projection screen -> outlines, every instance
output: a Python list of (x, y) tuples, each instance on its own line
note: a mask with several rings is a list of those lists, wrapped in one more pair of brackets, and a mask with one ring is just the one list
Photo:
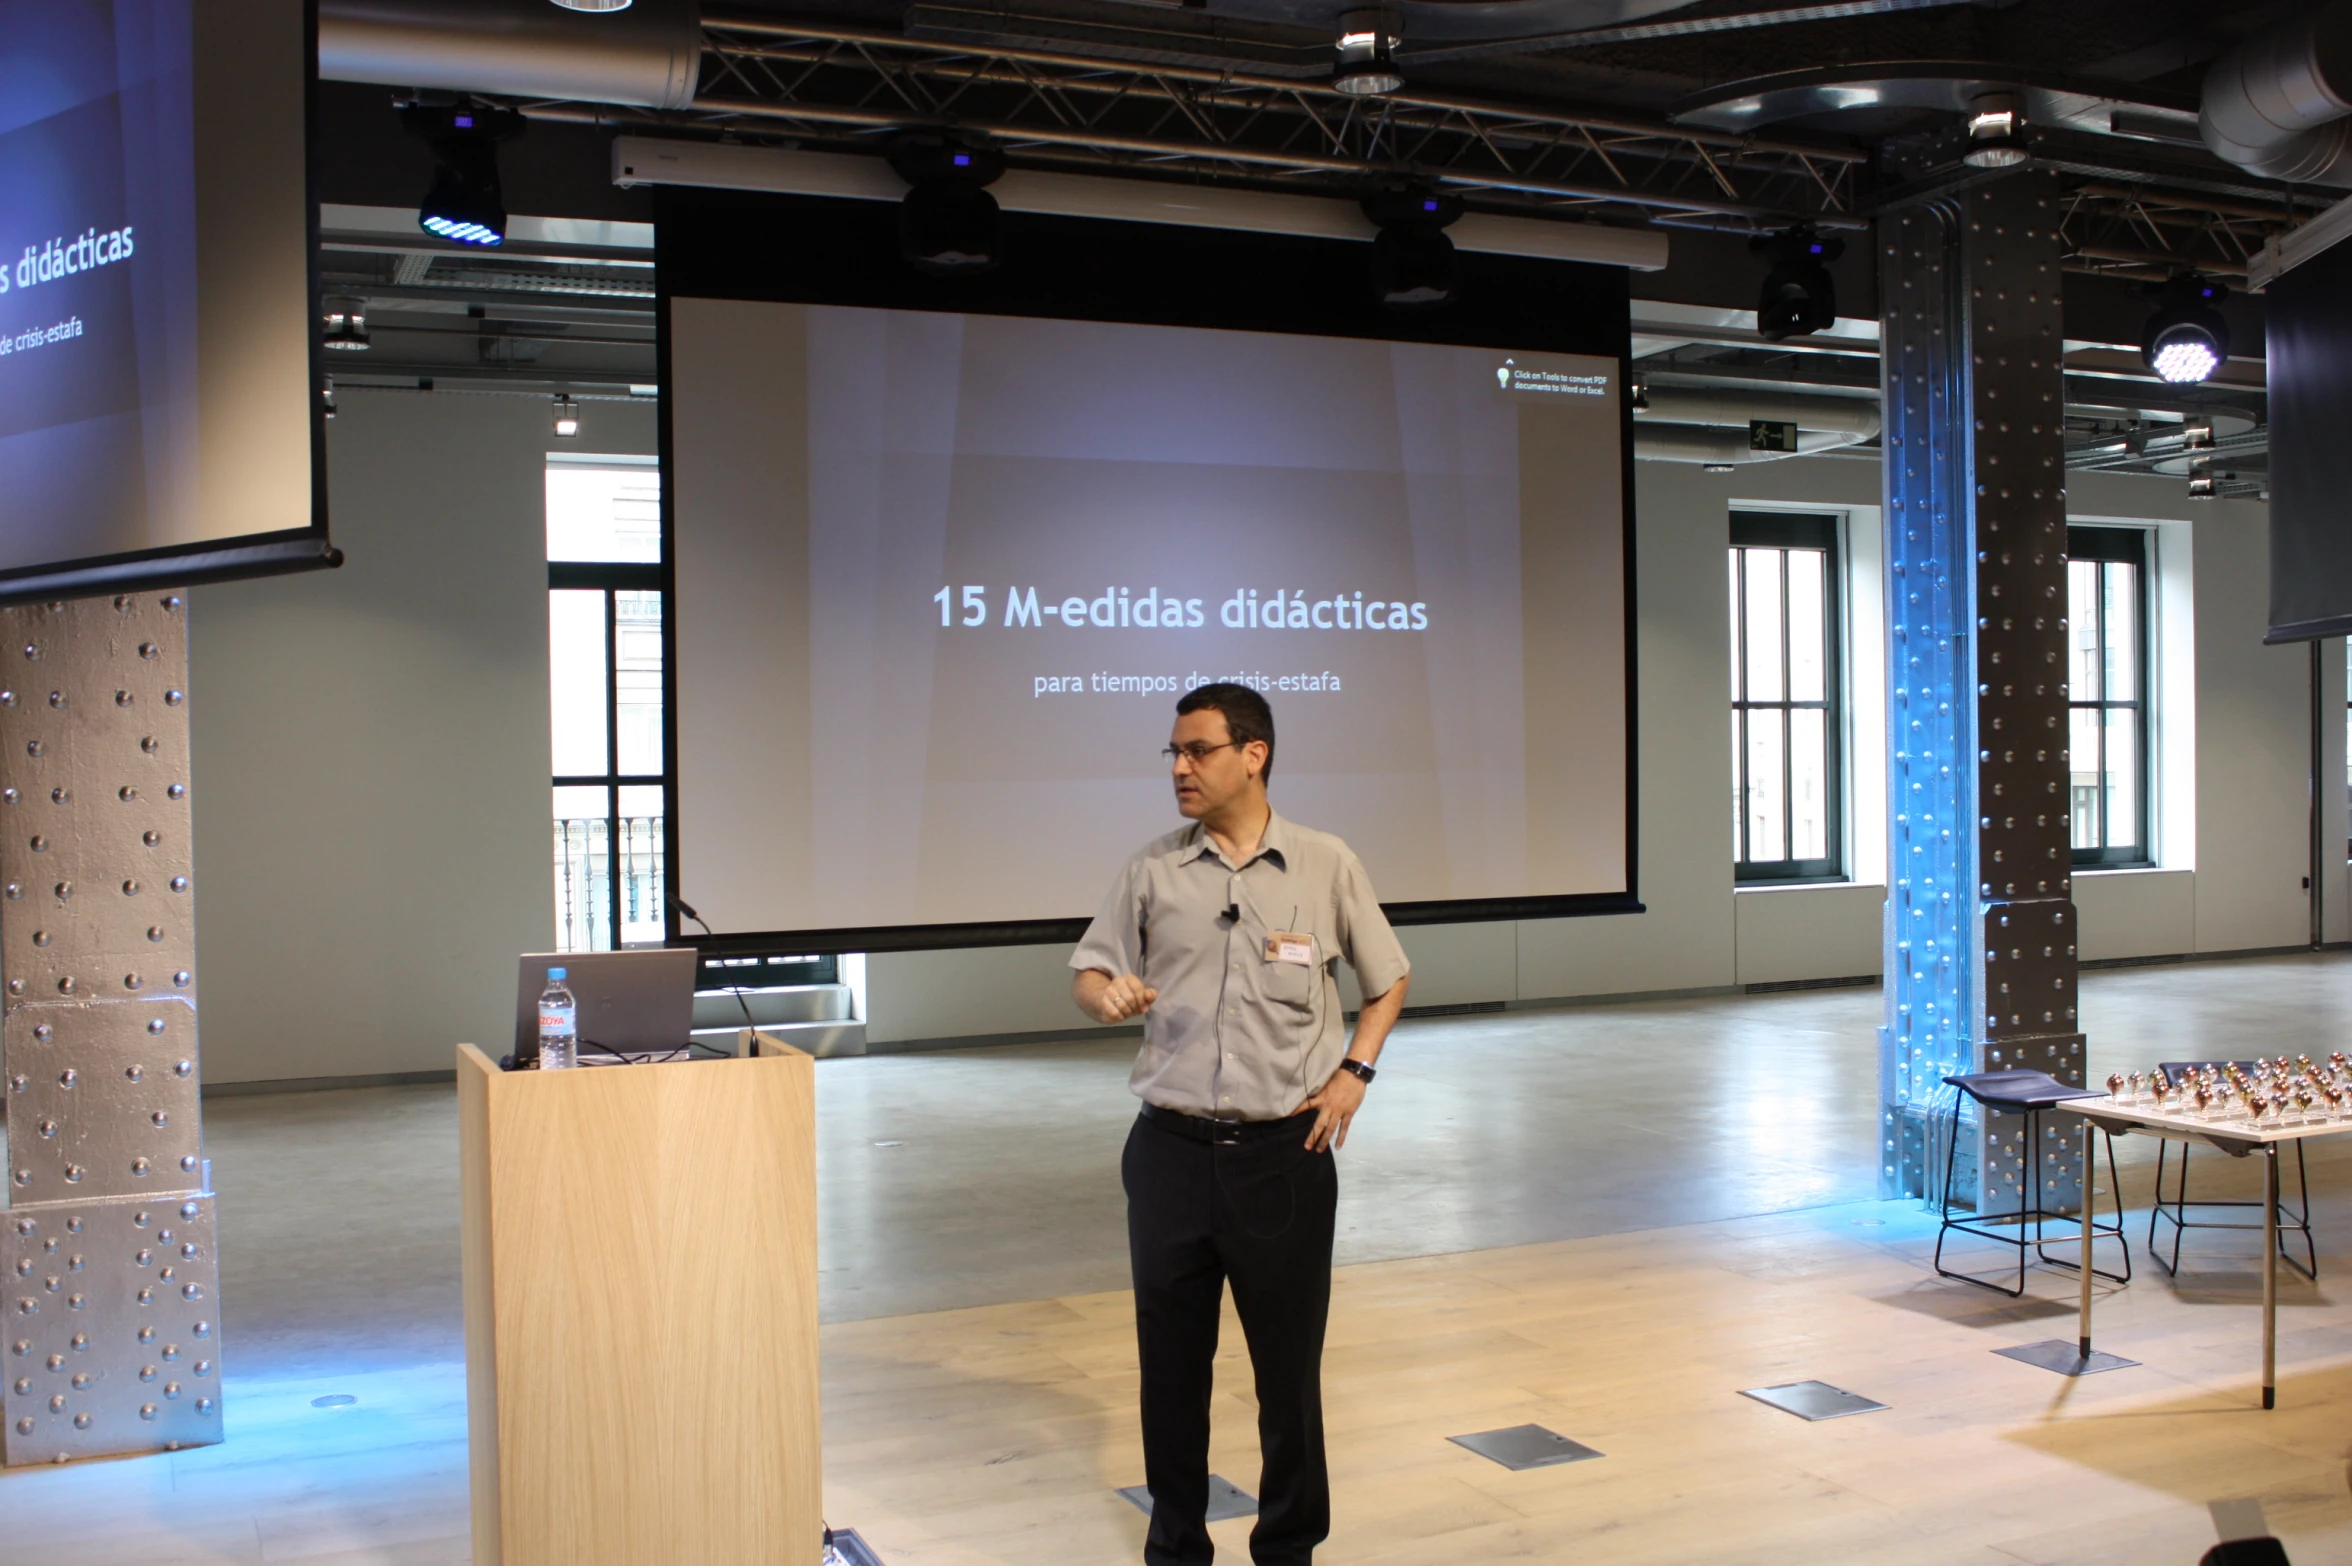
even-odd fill
[(291, 569), (330, 561), (318, 496), (319, 430), (312, 366), (311, 207), (307, 171), (310, 22), (303, 0), (0, 0), (7, 68), (0, 70), (0, 602)]
[(1071, 933), (1129, 853), (1180, 823), (1161, 751), (1183, 692), (1209, 680), (1241, 680), (1265, 692), (1276, 718), (1275, 809), (1351, 842), (1392, 911), (1416, 920), (1629, 909), (1631, 902), (1625, 421), (1619, 356), (1105, 320), (672, 295), (667, 302), (668, 470), (675, 586), (679, 890), (721, 935), (797, 933), (811, 944), (946, 945)]

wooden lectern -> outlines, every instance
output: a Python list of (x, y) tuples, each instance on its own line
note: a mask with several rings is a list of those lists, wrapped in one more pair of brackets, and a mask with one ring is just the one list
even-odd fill
[(470, 1045), (458, 1046), (474, 1563), (478, 1566), (817, 1566), (822, 1552), (812, 1058), (802, 1055), (506, 1073)]

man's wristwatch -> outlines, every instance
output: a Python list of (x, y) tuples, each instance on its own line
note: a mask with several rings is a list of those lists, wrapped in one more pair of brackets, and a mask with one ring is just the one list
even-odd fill
[(1377, 1074), (1374, 1067), (1351, 1058), (1343, 1058), (1338, 1068), (1355, 1076), (1368, 1085), (1374, 1080)]

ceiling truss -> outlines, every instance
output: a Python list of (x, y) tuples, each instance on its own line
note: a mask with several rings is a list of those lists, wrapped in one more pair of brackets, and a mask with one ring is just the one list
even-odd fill
[[(1419, 180), (1450, 189), (1487, 209), (1572, 220), (1759, 231), (1807, 221), (1825, 229), (1862, 229), (1873, 207), (1871, 151), (1855, 143), (1711, 132), (1625, 114), (1592, 113), (1411, 89), (1383, 98), (1347, 97), (1323, 82), (1180, 64), (1131, 63), (1047, 49), (911, 38), (876, 28), (707, 18), (702, 86), (693, 107), (672, 113), (581, 104), (517, 103), (528, 114), (668, 131), (857, 149), (907, 127), (952, 128), (993, 138), (1023, 166), (1354, 195), (1382, 181)], [(2151, 144), (2117, 140), (2114, 168), (2102, 172), (2074, 137), (2053, 163), (2069, 186), (2065, 224), (2069, 269), (2155, 278), (2186, 267), (2238, 278), (2265, 241), (2306, 221), (2323, 203), (2282, 186), (2273, 205), (2250, 175), (2185, 166), (2177, 179), (2150, 174)], [(2223, 177), (2235, 194), (2200, 191)]]
[(1359, 193), (1383, 181), (1424, 180), (1498, 210), (1576, 219), (1756, 230), (1809, 221), (1826, 228), (1860, 228), (1858, 176), (1870, 154), (1855, 146), (1689, 130), (1631, 116), (1595, 115), (1428, 92), (1351, 98), (1322, 83), (1179, 65), (1132, 64), (1032, 48), (980, 48), (858, 28), (707, 21), (702, 88), (691, 110), (668, 113), (558, 104), (517, 104), (528, 114), (854, 147), (908, 126), (953, 128), (992, 137), (1023, 165), (1330, 193)]

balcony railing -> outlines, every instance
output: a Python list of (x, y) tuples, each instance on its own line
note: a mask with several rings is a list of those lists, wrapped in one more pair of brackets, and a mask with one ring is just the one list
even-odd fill
[(620, 817), (617, 856), (613, 833), (616, 823), (606, 817), (557, 817), (554, 822), (554, 883), (559, 951), (608, 950), (614, 945), (614, 901), (617, 888), (619, 903), (619, 937), (621, 944), (658, 943), (663, 939), (666, 884), (664, 816)]

